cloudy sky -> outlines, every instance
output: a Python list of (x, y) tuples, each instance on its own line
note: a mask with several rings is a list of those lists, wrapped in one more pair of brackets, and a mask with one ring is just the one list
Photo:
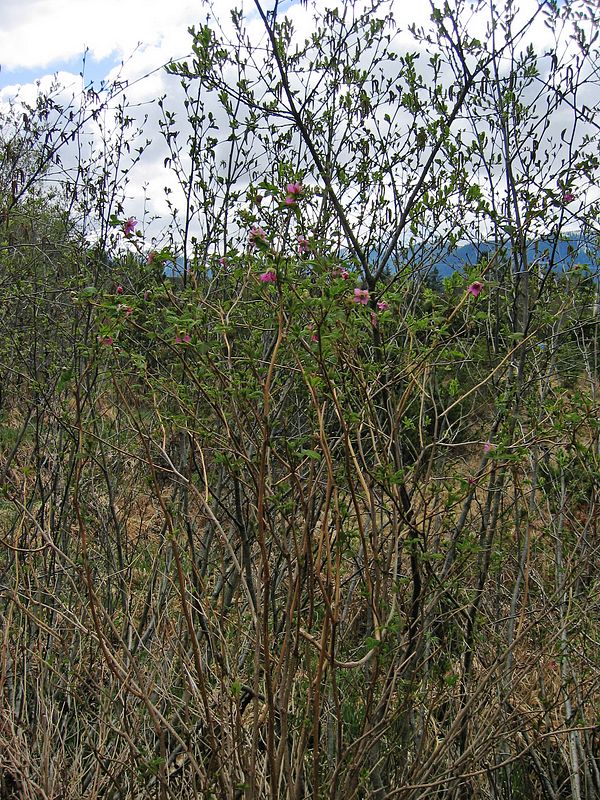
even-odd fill
[[(40, 80), (42, 88), (47, 89), (55, 74), (66, 89), (67, 104), (69, 92), (76, 98), (84, 85), (99, 89), (103, 81), (109, 83), (117, 78), (129, 84), (127, 99), (142, 108), (167, 92), (176, 101), (178, 90), (177, 79), (167, 76), (161, 66), (189, 55), (191, 39), (187, 29), (206, 20), (202, 0), (0, 0), (0, 112), (8, 100), (16, 95), (31, 103), (36, 91), (35, 84)], [(152, 213), (165, 214), (162, 189), (167, 179), (163, 165), (164, 153), (160, 148), (156, 111), (143, 133), (155, 142), (146, 156), (143, 176), (132, 175), (131, 194), (140, 199), (143, 183), (154, 187)], [(219, 7), (225, 11), (228, 4), (234, 5), (234, 0), (219, 0)], [(141, 216), (141, 210), (134, 210), (135, 216)], [(246, 0), (246, 8), (253, 5)]]
[[(189, 56), (191, 40), (188, 28), (206, 21), (207, 12), (202, 0), (0, 0), (0, 112), (8, 100), (16, 95), (31, 103), (36, 91), (35, 84), (40, 80), (42, 88), (47, 89), (55, 74), (67, 91), (77, 96), (83, 85), (99, 89), (103, 80), (109, 83), (116, 79), (128, 83), (127, 98), (142, 107), (166, 93), (175, 103), (179, 91), (178, 80), (167, 75), (161, 67), (170, 61)], [(165, 182), (164, 155), (157, 143), (145, 159), (144, 182), (158, 187), (154, 194), (157, 199)], [(280, 10), (292, 12), (300, 26), (310, 27), (313, 14), (296, 0), (280, 0)], [(252, 0), (218, 0), (219, 12), (227, 18), (228, 6), (243, 7), (259, 26)], [(143, 133), (158, 142), (157, 115), (155, 111)], [(159, 214), (165, 212), (164, 202), (156, 201), (152, 210)], [(138, 194), (142, 191), (138, 182)]]
[[(19, 84), (26, 84), (53, 72), (73, 73), (76, 77), (81, 70), (84, 51), (88, 50), (85, 73), (88, 79), (97, 81), (108, 76), (111, 70), (122, 61), (128, 61), (127, 73), (131, 75), (156, 68), (170, 60), (188, 55), (190, 43), (188, 28), (205, 20), (207, 15), (202, 0), (0, 0), (0, 91)], [(252, 0), (217, 0), (218, 11), (226, 16), (228, 6), (243, 7), (251, 16), (254, 12)], [(299, 6), (299, 0), (282, 0), (280, 10), (292, 9), (297, 19), (303, 16), (310, 25), (311, 12)], [(429, 8), (427, 0), (417, 0), (416, 5), (425, 9)]]
[[(167, 75), (161, 67), (170, 61), (183, 59), (189, 55), (191, 42), (188, 27), (205, 22), (208, 16), (206, 4), (199, 0), (0, 0), (0, 111), (8, 100), (16, 95), (31, 103), (36, 93), (36, 81), (47, 90), (55, 74), (66, 89), (66, 103), (70, 93), (76, 97), (83, 87), (91, 84), (98, 90), (103, 81), (109, 83), (117, 79), (127, 84), (127, 100), (138, 107), (137, 117), (142, 118), (156, 98), (166, 94), (171, 109), (182, 101), (178, 78)], [(169, 215), (163, 189), (168, 182), (175, 193), (179, 190), (173, 176), (167, 175), (164, 166), (165, 151), (158, 129), (158, 111), (153, 107), (143, 133), (154, 142), (145, 154), (143, 174), (132, 174), (130, 195), (141, 205), (143, 195), (150, 195), (149, 212), (164, 217)], [(298, 32), (308, 34), (312, 27), (313, 12), (297, 0), (279, 0), (280, 13), (289, 13)], [(258, 39), (265, 33), (251, 0), (217, 0), (216, 7), (228, 28), (228, 7), (242, 7)], [(423, 20), (430, 14), (429, 0), (415, 0), (411, 10), (420, 9)], [(132, 212), (141, 218), (142, 210)]]
[[(171, 108), (182, 102), (178, 79), (165, 73), (162, 66), (172, 60), (181, 60), (189, 55), (191, 40), (187, 28), (205, 21), (207, 14), (203, 0), (0, 0), (0, 106), (19, 91), (21, 96), (30, 97), (37, 79), (47, 86), (53, 74), (58, 73), (61, 82), (75, 95), (91, 82), (98, 89), (102, 81), (123, 80), (128, 83), (127, 98), (139, 109), (138, 120), (154, 102), (143, 134), (154, 141), (144, 159), (143, 171), (131, 176), (131, 214), (141, 219), (146, 201), (150, 212), (164, 219), (169, 214), (163, 189), (170, 179), (164, 166), (165, 152), (158, 130), (158, 114), (154, 100), (167, 93)], [(414, 48), (414, 41), (407, 30), (410, 23), (426, 24), (431, 12), (430, 0), (396, 0), (399, 45)], [(297, 32), (308, 35), (312, 26), (312, 10), (300, 5), (300, 0), (280, 0), (279, 7), (292, 18)], [(253, 42), (264, 34), (251, 0), (245, 0)], [(541, 19), (536, 26), (536, 46), (541, 49), (549, 35)], [(221, 14), (227, 18), (227, 6), (242, 6), (242, 0), (215, 0)], [(522, 13), (528, 15), (537, 5), (538, 0), (522, 0)], [(472, 20), (472, 35), (482, 35), (477, 20)], [(86, 50), (84, 77), (80, 77)], [(325, 0), (317, 0), (317, 5), (321, 8)]]
[(188, 27), (197, 22), (202, 7), (197, 0), (134, 0), (3, 0), (0, 4), (0, 88), (14, 84), (28, 82), (45, 74), (60, 70), (73, 71), (76, 75), (81, 69), (83, 53), (88, 48), (87, 71), (91, 78), (103, 78), (115, 64), (130, 57), (139, 44), (139, 51), (156, 59), (156, 67), (162, 61), (184, 54), (189, 46)]

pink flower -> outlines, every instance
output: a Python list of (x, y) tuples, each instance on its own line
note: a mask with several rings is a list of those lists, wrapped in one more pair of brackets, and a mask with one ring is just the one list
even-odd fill
[(357, 288), (355, 288), (354, 293), (353, 302), (357, 304), (367, 305), (369, 300), (369, 291)]
[(253, 225), (249, 233), (249, 245), (254, 246), (257, 240), (264, 242), (266, 241), (267, 233), (259, 226)]
[(389, 304), (385, 301), (378, 301), (377, 304), (377, 309), (380, 311), (385, 311), (389, 309)]
[(565, 203), (569, 203), (575, 200), (575, 196), (572, 192), (568, 191), (563, 194), (562, 201)]
[(113, 344), (114, 340), (112, 336), (107, 336), (105, 337), (98, 337), (98, 339), (99, 343), (105, 346), (110, 346)]
[(467, 290), (470, 294), (476, 298), (480, 294), (483, 289), (483, 282), (476, 281), (468, 286)]
[(294, 182), (287, 185), (287, 195), (284, 201), (286, 205), (290, 206), (295, 204), (299, 195), (302, 193), (303, 189), (302, 184), (298, 182)]
[(123, 226), (123, 232), (126, 237), (128, 237), (132, 235), (136, 226), (137, 226), (138, 222), (134, 217), (129, 217)]
[(227, 259), (225, 256), (223, 256), (219, 258), (219, 262), (220, 266), (224, 267), (228, 264)]
[(123, 294), (124, 290), (122, 286), (118, 285), (116, 289), (116, 293), (120, 295), (121, 294)]
[(343, 269), (339, 271), (339, 277), (344, 280), (348, 280), (350, 276), (349, 270)]
[(130, 316), (133, 312), (133, 308), (128, 306), (126, 308), (125, 306), (124, 312), (126, 316)]
[(275, 271), (271, 270), (266, 272), (259, 275), (259, 280), (263, 283), (276, 283), (277, 279), (277, 275)]
[(175, 339), (175, 343), (178, 344), (186, 343), (186, 344), (191, 342), (191, 338), (190, 334), (186, 333), (180, 335), (176, 335)]
[(486, 441), (483, 446), (483, 450), (486, 454), (495, 450), (495, 445), (489, 441)]
[(310, 242), (306, 237), (302, 236), (298, 236), (297, 239), (298, 245), (298, 249), (300, 254), (304, 254), (310, 252)]

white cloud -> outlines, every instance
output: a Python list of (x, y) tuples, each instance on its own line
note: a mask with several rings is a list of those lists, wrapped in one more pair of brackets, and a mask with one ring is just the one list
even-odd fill
[(87, 48), (96, 61), (112, 56), (119, 59), (126, 57), (142, 42), (144, 48), (155, 47), (166, 41), (175, 46), (185, 41), (187, 27), (197, 21), (202, 12), (199, 4), (190, 0), (170, 0), (167, 7), (163, 0), (102, 0), (4, 0), (0, 6), (0, 56), (4, 70), (12, 70), (26, 67), (43, 69), (60, 61), (65, 61), (78, 56)]

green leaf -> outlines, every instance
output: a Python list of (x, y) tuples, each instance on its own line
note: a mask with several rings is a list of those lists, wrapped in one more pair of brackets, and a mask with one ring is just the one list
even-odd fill
[(321, 460), (321, 454), (314, 450), (308, 449), (304, 449), (300, 451), (300, 455), (304, 456), (317, 461)]

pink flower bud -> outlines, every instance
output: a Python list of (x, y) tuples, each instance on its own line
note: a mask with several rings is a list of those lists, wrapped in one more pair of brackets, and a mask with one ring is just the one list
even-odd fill
[(307, 238), (302, 236), (298, 236), (297, 239), (298, 245), (298, 249), (300, 254), (304, 254), (310, 252), (310, 243)]
[(253, 225), (249, 233), (249, 245), (254, 246), (257, 240), (264, 242), (266, 241), (267, 233), (259, 226)]

